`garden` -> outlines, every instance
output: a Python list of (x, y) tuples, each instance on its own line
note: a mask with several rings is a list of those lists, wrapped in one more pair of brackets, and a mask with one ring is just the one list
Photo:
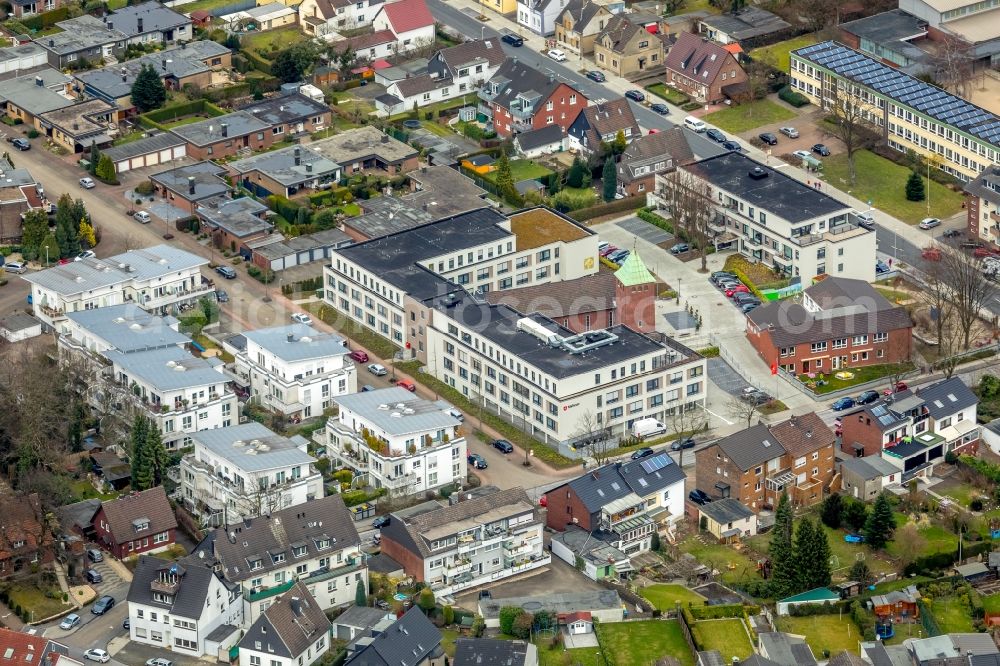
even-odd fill
[[(536, 180), (549, 177), (554, 171), (529, 159), (514, 159), (510, 161), (511, 176), (515, 184), (524, 180)], [(494, 170), (482, 176), (486, 179), (495, 184), (495, 178), (498, 171)]]
[(654, 663), (664, 655), (670, 655), (678, 659), (682, 666), (694, 666), (695, 660), (687, 644), (678, 621), (674, 620), (651, 620), (625, 623), (599, 623), (596, 628), (606, 666), (628, 666)]
[(724, 660), (727, 664), (734, 656), (742, 660), (753, 654), (753, 648), (749, 634), (742, 618), (701, 619), (691, 625), (691, 631), (695, 644), (701, 651), (716, 650), (720, 652)]
[(690, 98), (683, 93), (673, 88), (666, 86), (666, 83), (660, 83), (652, 84), (645, 87), (648, 92), (676, 106), (680, 106), (690, 102)]
[(69, 601), (64, 601), (64, 594), (55, 580), (54, 574), (47, 574), (36, 584), (31, 584), (26, 581), (21, 581), (14, 583), (0, 591), (0, 597), (25, 623), (38, 621), (58, 615), (70, 609)]
[(679, 552), (691, 554), (700, 563), (708, 567), (719, 571), (719, 580), (725, 584), (745, 584), (750, 581), (762, 581), (756, 562), (746, 553), (725, 545), (716, 543), (706, 543), (697, 536), (692, 536), (679, 544)]
[(858, 641), (863, 638), (850, 614), (821, 614), (801, 616), (782, 616), (776, 618), (776, 630), (803, 636), (815, 656), (819, 659), (828, 654), (836, 654), (845, 650), (852, 651), (857, 649)]
[(795, 119), (797, 115), (786, 108), (766, 99), (736, 105), (707, 114), (701, 120), (734, 134), (740, 134), (762, 126)]
[(671, 611), (679, 604), (684, 607), (705, 605), (705, 598), (696, 592), (684, 586), (675, 584), (654, 584), (641, 589), (641, 596), (649, 600), (659, 611)]
[(799, 374), (798, 378), (806, 387), (818, 395), (822, 395), (847, 389), (881, 379), (887, 379), (886, 388), (891, 378), (899, 378), (913, 371), (916, 366), (911, 362), (896, 364), (882, 364), (853, 367), (844, 366), (839, 371)]
[(753, 49), (749, 52), (750, 57), (756, 60), (765, 62), (780, 71), (786, 73), (790, 71), (790, 52), (817, 43), (817, 38), (815, 34), (806, 34), (797, 37), (779, 42), (766, 46)]

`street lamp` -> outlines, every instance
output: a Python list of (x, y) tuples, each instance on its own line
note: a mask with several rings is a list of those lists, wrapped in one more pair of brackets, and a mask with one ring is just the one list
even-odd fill
[(931, 192), (930, 193), (931, 188), (930, 187), (931, 183), (930, 178), (930, 167), (931, 169), (930, 158), (927, 161), (927, 186), (926, 190), (927, 212), (928, 216), (930, 216)]

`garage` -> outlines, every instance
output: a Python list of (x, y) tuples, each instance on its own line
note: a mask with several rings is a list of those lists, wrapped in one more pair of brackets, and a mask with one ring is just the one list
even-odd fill
[(119, 146), (115, 146), (101, 152), (114, 162), (117, 173), (121, 174), (131, 170), (168, 163), (186, 157), (186, 144), (184, 140), (168, 132), (147, 137)]

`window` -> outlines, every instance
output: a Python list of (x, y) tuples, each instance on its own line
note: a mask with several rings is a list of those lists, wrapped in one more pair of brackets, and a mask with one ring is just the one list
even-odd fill
[(827, 342), (824, 341), (822, 342), (811, 343), (811, 353), (824, 352), (827, 350)]

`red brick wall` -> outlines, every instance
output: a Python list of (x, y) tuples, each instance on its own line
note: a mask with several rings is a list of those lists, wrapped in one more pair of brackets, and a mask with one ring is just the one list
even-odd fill
[[(576, 333), (580, 333), (591, 330), (597, 330), (606, 328), (616, 323), (620, 323), (614, 316), (614, 310), (608, 309), (576, 314), (570, 317), (556, 318), (558, 322)], [(589, 327), (587, 319), (589, 315)]]
[(418, 554), (414, 553), (383, 533), (380, 543), (381, 551), (401, 564), (408, 575), (413, 577), (416, 581), (425, 582), (423, 560)]
[(645, 195), (648, 192), (654, 191), (655, 177), (651, 175), (647, 178), (642, 178), (636, 179), (626, 185), (621, 183), (623, 191), (629, 196)]
[[(832, 368), (832, 360), (834, 356), (846, 357), (847, 361), (842, 361), (842, 367), (854, 367), (904, 362), (911, 358), (912, 352), (912, 331), (908, 328), (889, 331), (887, 341), (882, 343), (873, 343), (871, 333), (867, 344), (854, 346), (850, 335), (846, 348), (833, 350), (833, 339), (827, 341), (827, 351), (815, 353), (811, 351), (811, 343), (804, 343), (796, 346), (794, 355), (779, 357), (780, 350), (772, 342), (770, 330), (754, 331), (748, 318), (746, 335), (748, 340), (757, 351), (760, 358), (769, 365), (777, 361), (780, 366), (794, 365), (794, 371), (799, 374), (807, 372), (830, 372)], [(816, 367), (816, 359), (823, 361), (821, 367)], [(868, 351), (868, 358), (863, 360), (862, 353)], [(885, 353), (882, 357), (877, 356), (880, 349)], [(857, 361), (853, 356), (854, 352), (858, 354)]]
[[(581, 110), (587, 107), (588, 101), (584, 95), (566, 84), (560, 84), (548, 99), (540, 103), (539, 108), (535, 110), (531, 123), (533, 129), (539, 129), (550, 124), (555, 124), (567, 130)], [(508, 127), (512, 121), (512, 117), (508, 111), (494, 104), (494, 127), (498, 135), (509, 138), (513, 133)], [(553, 104), (552, 111), (548, 110), (549, 101)], [(575, 104), (571, 102), (575, 94)], [(552, 123), (547, 122), (551, 115)]]
[[(562, 486), (546, 493), (547, 505), (547, 512), (546, 523), (549, 528), (561, 531), (571, 524), (575, 524), (588, 532), (596, 527), (591, 525), (590, 514), (585, 506), (575, 493), (567, 486)], [(578, 520), (574, 523), (573, 518)]]
[(756, 490), (756, 484), (758, 477), (753, 469), (745, 473), (730, 461), (726, 461), (726, 456), (718, 446), (711, 446), (696, 452), (696, 487), (714, 498), (721, 498), (721, 492), (715, 487), (717, 483), (724, 483), (729, 485), (730, 492), (729, 497), (736, 499), (754, 510), (759, 510), (765, 501), (765, 492), (763, 483), (766, 469), (762, 469), (760, 477), (762, 483), (760, 491)]
[(860, 49), (860, 39), (855, 35), (840, 28), (839, 33), (839, 41), (844, 44), (856, 50)]
[(883, 434), (866, 412), (859, 412), (841, 417), (842, 423), (842, 432), (841, 449), (850, 456), (858, 454), (852, 445), (857, 442), (864, 446), (863, 456), (876, 455), (881, 455)]
[[(94, 517), (93, 523), (98, 543), (118, 559), (122, 559), (173, 544), (176, 536), (174, 529), (170, 529), (168, 541), (160, 543), (154, 543), (153, 537), (160, 532), (148, 532), (134, 539), (128, 539), (119, 543), (107, 527), (101, 524), (107, 521), (102, 507)], [(133, 548), (129, 548), (130, 543), (133, 544)]]
[(656, 283), (649, 283), (632, 287), (626, 287), (616, 280), (616, 299), (619, 322), (639, 332), (648, 333), (655, 331), (656, 316), (655, 309)]
[[(187, 145), (187, 156), (197, 160), (216, 159), (234, 155), (244, 147), (248, 147), (255, 151), (269, 149), (276, 139), (270, 128), (266, 128), (259, 134), (263, 137), (258, 140), (258, 133), (255, 132), (245, 136), (222, 138), (217, 142), (204, 146)], [(278, 141), (284, 138), (284, 134), (277, 136)]]

